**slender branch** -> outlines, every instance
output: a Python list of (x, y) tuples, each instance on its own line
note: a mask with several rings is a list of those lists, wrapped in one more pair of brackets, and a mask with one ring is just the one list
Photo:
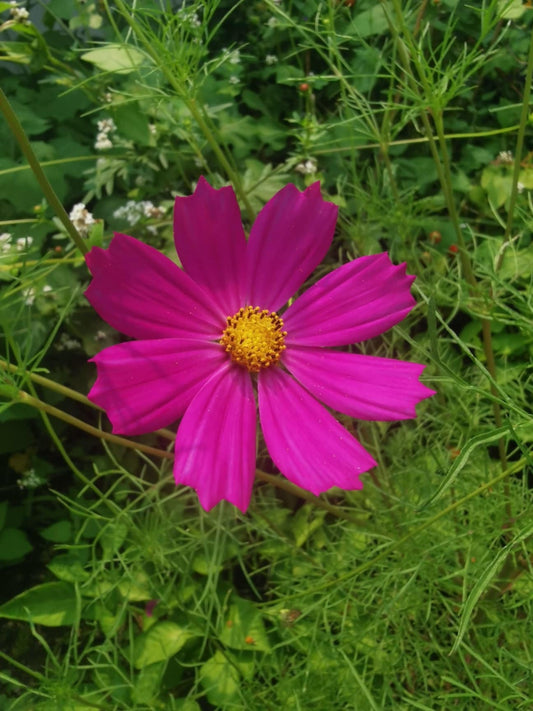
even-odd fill
[(0, 109), (4, 115), (11, 131), (28, 162), (48, 202), (64, 226), (68, 234), (83, 255), (88, 252), (88, 248), (73, 224), (47, 178), (35, 154), (20, 122), (1, 87), (0, 88)]
[[(516, 202), (518, 191), (517, 187), (521, 166), (521, 157), (523, 149), (526, 128), (529, 123), (530, 111), (529, 103), (531, 94), (531, 86), (533, 79), (533, 35), (531, 33), (526, 74), (522, 103), (522, 108), (516, 144), (514, 167), (512, 179), (512, 186), (508, 209), (507, 220), (503, 243), (504, 244), (510, 240)], [(505, 250), (501, 249), (496, 266), (497, 271), (501, 265)]]
[(39, 410), (64, 421), (73, 426), (86, 432), (91, 435), (118, 445), (140, 451), (145, 453), (163, 458), (173, 459), (174, 455), (170, 452), (132, 441), (119, 436), (108, 433), (90, 425), (81, 420), (70, 415), (61, 410), (42, 401), (30, 395), (24, 391), (18, 391), (17, 398), (21, 403), (27, 404)]

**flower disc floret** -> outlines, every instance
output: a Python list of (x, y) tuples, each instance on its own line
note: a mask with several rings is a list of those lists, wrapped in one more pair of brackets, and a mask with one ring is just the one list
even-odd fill
[(222, 335), (220, 342), (235, 363), (246, 368), (249, 372), (257, 373), (264, 368), (277, 364), (286, 347), (284, 341), (287, 332), (283, 330), (283, 321), (278, 314), (258, 307), (247, 306), (242, 308), (233, 316), (227, 318), (227, 326)]

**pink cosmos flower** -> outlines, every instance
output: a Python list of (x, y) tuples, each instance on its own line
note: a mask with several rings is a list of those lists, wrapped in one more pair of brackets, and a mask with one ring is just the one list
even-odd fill
[(414, 277), (405, 275), (405, 265), (394, 266), (386, 253), (361, 257), (330, 272), (281, 312), (330, 249), (338, 207), (322, 199), (318, 181), (302, 193), (293, 185), (284, 186), (261, 210), (246, 241), (236, 197), (229, 186), (216, 191), (201, 177), (193, 196), (176, 198), (174, 217), (175, 245), (184, 270), (154, 248), (123, 234), (115, 234), (108, 249), (94, 247), (86, 257), (93, 279), (85, 295), (102, 318), (119, 331), (135, 340), (108, 347), (93, 358), (99, 374), (88, 398), (106, 410), (116, 434), (137, 435), (163, 427), (181, 418), (175, 443), (174, 475), (176, 482), (195, 488), (201, 504), (207, 511), (224, 498), (244, 512), (249, 505), (255, 472), (256, 450), (256, 395), (262, 432), (272, 460), (288, 480), (316, 495), (333, 487), (349, 490), (362, 488), (360, 474), (377, 465), (373, 458), (321, 403), (353, 418), (384, 421), (416, 417), (415, 404), (434, 393), (418, 381), (424, 365), (334, 350), (378, 335), (400, 322), (416, 304), (409, 290)]

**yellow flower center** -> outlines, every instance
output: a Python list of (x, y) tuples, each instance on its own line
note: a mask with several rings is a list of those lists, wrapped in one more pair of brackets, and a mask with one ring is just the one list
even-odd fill
[(235, 363), (248, 369), (248, 371), (257, 373), (263, 368), (267, 368), (277, 363), (286, 347), (284, 343), (284, 338), (287, 334), (283, 329), (283, 322), (276, 312), (271, 312), (256, 307), (248, 306), (241, 309), (233, 316), (227, 318), (227, 326), (222, 335), (220, 342)]

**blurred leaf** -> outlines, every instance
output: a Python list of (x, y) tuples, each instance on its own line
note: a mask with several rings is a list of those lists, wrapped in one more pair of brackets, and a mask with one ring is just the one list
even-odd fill
[(133, 662), (137, 669), (141, 669), (154, 663), (168, 659), (178, 652), (189, 639), (197, 635), (197, 632), (192, 632), (189, 628), (180, 626), (173, 622), (169, 621), (162, 621), (154, 625), (145, 633), (143, 633), (137, 637), (134, 643)]
[(40, 535), (47, 540), (57, 543), (66, 543), (72, 538), (72, 523), (68, 520), (63, 520), (55, 523), (40, 531)]
[(264, 652), (270, 652), (270, 646), (261, 614), (250, 601), (234, 596), (229, 611), (225, 618), (224, 626), (219, 636), (220, 641), (228, 647), (241, 650), (256, 650)]
[(27, 590), (0, 606), (0, 617), (28, 621), (46, 626), (70, 626), (75, 622), (77, 605), (76, 596), (73, 586), (63, 582), (52, 582), (36, 586)]
[(17, 560), (30, 552), (33, 548), (24, 531), (14, 528), (6, 528), (0, 531), (0, 560), (7, 561)]
[(55, 557), (47, 566), (48, 568), (59, 580), (72, 583), (77, 582), (81, 582), (85, 580), (89, 577), (89, 573), (84, 568), (83, 562), (73, 552)]
[(107, 72), (123, 74), (130, 73), (138, 69), (147, 58), (141, 51), (130, 46), (107, 44), (106, 46), (92, 50), (81, 55), (82, 59), (93, 64), (100, 69)]

